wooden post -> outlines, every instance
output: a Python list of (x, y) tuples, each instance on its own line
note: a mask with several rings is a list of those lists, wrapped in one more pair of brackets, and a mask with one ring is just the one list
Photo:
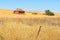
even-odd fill
[(39, 35), (41, 30), (41, 26), (40, 25), (37, 35), (37, 39)]

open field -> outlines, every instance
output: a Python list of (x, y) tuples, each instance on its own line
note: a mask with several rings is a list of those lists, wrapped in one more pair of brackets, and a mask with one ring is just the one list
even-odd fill
[[(26, 12), (26, 14), (24, 15), (13, 14), (13, 11), (9, 10), (0, 10), (0, 40), (60, 40), (60, 14), (58, 13), (54, 15), (56, 16), (47, 16), (42, 14), (45, 12), (37, 12), (40, 13), (36, 15), (32, 15), (31, 12)], [(40, 25), (41, 27), (41, 29), (39, 33), (38, 38), (37, 36), (38, 32)], [(41, 15), (40, 16), (40, 14), (41, 14)]]

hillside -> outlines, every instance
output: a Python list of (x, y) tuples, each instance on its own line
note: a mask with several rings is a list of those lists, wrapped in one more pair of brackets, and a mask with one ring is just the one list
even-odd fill
[[(43, 16), (44, 12), (36, 12), (39, 14), (35, 15), (31, 15), (33, 14), (30, 12), (28, 12), (26, 11), (25, 15), (21, 14), (22, 15), (17, 14), (13, 14), (13, 10), (7, 10), (1, 9), (0, 12), (0, 40), (60, 40), (60, 15), (59, 17), (60, 14), (59, 13), (55, 13), (55, 16), (48, 16), (44, 15)], [(38, 38), (37, 36), (38, 32), (40, 25), (41, 27), (41, 29), (39, 33)], [(41, 15), (40, 16), (40, 14), (41, 14)]]

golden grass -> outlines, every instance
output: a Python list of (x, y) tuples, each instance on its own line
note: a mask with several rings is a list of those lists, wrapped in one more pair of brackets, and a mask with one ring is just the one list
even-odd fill
[[(60, 40), (60, 17), (56, 15), (54, 16), (46, 16), (42, 14), (40, 15), (41, 14), (35, 15), (30, 14), (32, 13), (28, 14), (26, 11), (26, 15), (23, 15), (13, 14), (13, 11), (9, 10), (1, 10), (0, 13), (0, 40)], [(40, 26), (41, 26), (41, 30), (38, 37), (37, 39), (37, 34)], [(59, 15), (60, 15), (60, 14), (59, 13)]]

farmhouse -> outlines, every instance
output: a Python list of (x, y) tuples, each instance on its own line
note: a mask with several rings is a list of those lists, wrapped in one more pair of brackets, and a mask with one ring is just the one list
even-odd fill
[(12, 12), (15, 14), (24, 14), (26, 12), (21, 9), (18, 8)]

